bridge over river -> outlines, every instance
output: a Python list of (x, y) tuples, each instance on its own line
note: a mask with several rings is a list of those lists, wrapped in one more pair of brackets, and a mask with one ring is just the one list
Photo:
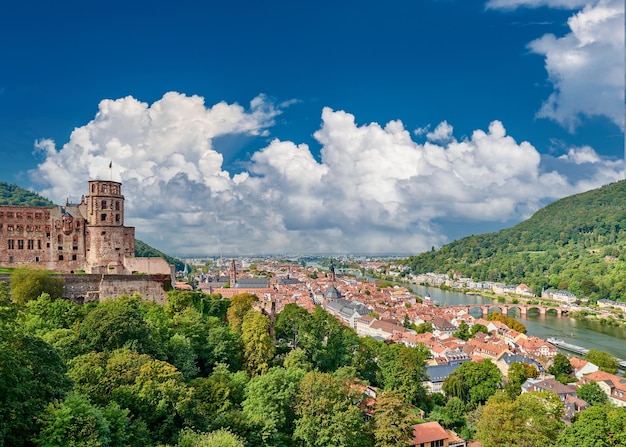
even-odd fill
[(503, 304), (480, 304), (448, 305), (439, 306), (443, 309), (452, 309), (458, 311), (464, 310), (469, 313), (476, 309), (480, 310), (484, 318), (490, 313), (497, 312), (507, 316), (514, 317), (521, 315), (525, 317), (531, 314), (536, 314), (541, 316), (552, 315), (561, 317), (568, 316), (570, 310), (569, 308), (556, 305), (552, 306), (538, 305)]

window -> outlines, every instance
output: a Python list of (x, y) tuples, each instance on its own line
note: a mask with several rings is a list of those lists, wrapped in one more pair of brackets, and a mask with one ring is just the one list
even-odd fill
[(10, 232), (14, 231), (14, 226), (10, 224), (8, 225), (7, 226), (7, 231), (11, 231)]
[(19, 250), (23, 250), (24, 248), (24, 240), (21, 240), (21, 239), (17, 241), (18, 243), (18, 248)]
[(100, 220), (104, 222), (105, 220), (106, 222), (106, 219), (107, 215), (103, 213), (102, 215), (101, 213), (101, 218)]
[(106, 200), (102, 200), (101, 203), (101, 209), (105, 209), (107, 208), (107, 204)]
[(92, 184), (91, 187), (91, 192), (94, 193), (95, 191), (95, 184)]
[(40, 260), (38, 256), (36, 257), (35, 258), (35, 262), (40, 262)]
[(27, 247), (29, 250), (33, 250), (34, 248), (34, 240), (28, 240), (27, 243)]
[(12, 212), (7, 212), (7, 218), (12, 218), (14, 217), (14, 213)]
[(118, 211), (120, 210), (120, 205), (119, 201), (116, 201), (115, 204), (115, 210)]
[(75, 261), (77, 260), (77, 255), (75, 254), (72, 255), (72, 260)]
[(65, 260), (64, 259), (63, 255), (62, 254), (58, 256), (58, 260), (61, 261)]
[(38, 249), (41, 250), (42, 248), (42, 243), (40, 239), (37, 242)]
[(120, 215), (118, 214), (116, 214), (115, 221), (119, 223), (120, 221)]
[(13, 256), (10, 256), (9, 259), (9, 263), (13, 263), (14, 261), (13, 260)]
[(14, 240), (10, 239), (6, 242), (8, 242), (8, 248), (9, 250), (13, 250), (14, 248)]
[(60, 233), (57, 237), (58, 244), (62, 244), (63, 242), (62, 234), (61, 236)]

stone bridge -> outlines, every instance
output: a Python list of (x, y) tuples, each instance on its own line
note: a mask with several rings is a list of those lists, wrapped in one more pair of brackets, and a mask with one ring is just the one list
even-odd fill
[(443, 309), (454, 309), (458, 311), (463, 310), (469, 313), (474, 309), (478, 309), (482, 311), (482, 316), (486, 318), (489, 313), (498, 312), (504, 315), (514, 317), (520, 315), (525, 317), (530, 313), (537, 313), (542, 316), (548, 315), (552, 315), (560, 317), (564, 316), (568, 316), (570, 309), (556, 305), (552, 306), (536, 305), (506, 304), (495, 303), (494, 304), (480, 305), (476, 304), (460, 305), (445, 305), (440, 307)]

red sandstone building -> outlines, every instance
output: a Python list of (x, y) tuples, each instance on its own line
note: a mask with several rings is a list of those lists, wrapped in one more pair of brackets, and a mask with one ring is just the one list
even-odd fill
[(39, 207), (0, 205), (0, 267), (17, 268), (36, 268), (69, 273), (80, 271), (96, 274), (127, 274), (138, 273), (171, 274), (171, 267), (162, 258), (135, 258), (134, 254), (135, 228), (124, 226), (124, 197), (121, 191), (121, 183), (112, 181), (94, 180), (89, 182), (89, 194), (83, 197), (80, 204), (67, 204), (63, 206)]

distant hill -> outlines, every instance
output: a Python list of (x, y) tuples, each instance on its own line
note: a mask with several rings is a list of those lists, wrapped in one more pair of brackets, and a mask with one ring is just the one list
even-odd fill
[(525, 283), (538, 292), (547, 287), (566, 289), (580, 297), (588, 296), (593, 300), (607, 298), (618, 301), (626, 301), (626, 181), (619, 181), (591, 191), (561, 199), (536, 212), (531, 218), (511, 228), (492, 233), (469, 236), (450, 243), (437, 250), (410, 257), (406, 261), (414, 273), (434, 272), (447, 273), (456, 271), (478, 280), (498, 281), (510, 284)]
[[(0, 205), (36, 206), (56, 206), (53, 202), (37, 194), (13, 184), (10, 185), (4, 182), (0, 182)], [(184, 266), (183, 262), (177, 259), (167, 255), (137, 239), (135, 241), (135, 256), (142, 257), (161, 257), (165, 259), (171, 264), (175, 265), (177, 270), (183, 270)]]
[(24, 206), (54, 206), (55, 204), (49, 200), (35, 193), (31, 192), (16, 185), (3, 182), (0, 182), (0, 204)]

